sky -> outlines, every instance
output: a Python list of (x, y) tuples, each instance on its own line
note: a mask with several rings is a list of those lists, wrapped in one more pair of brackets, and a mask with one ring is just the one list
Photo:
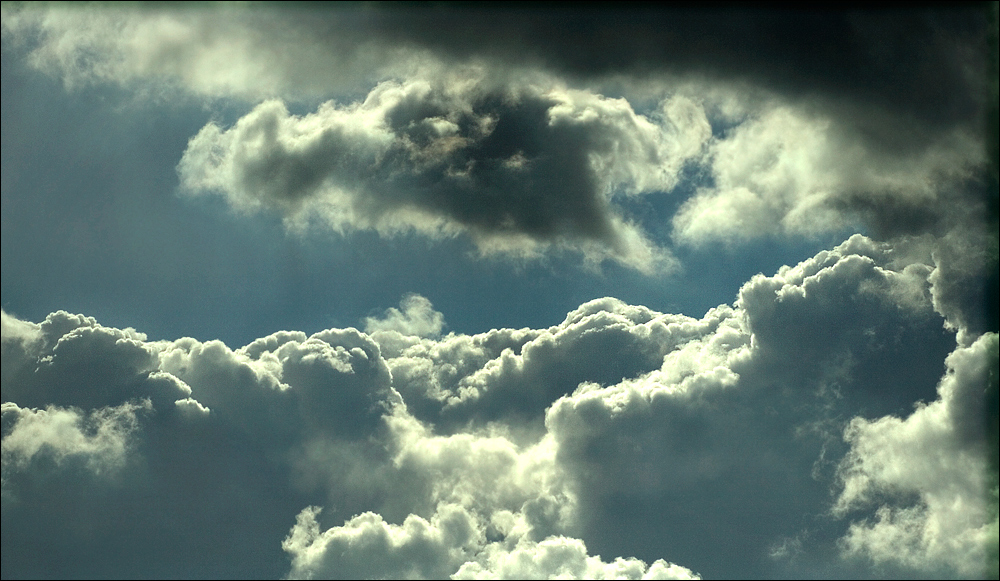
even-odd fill
[(2, 270), (2, 576), (39, 578), (997, 578), (1000, 537), (998, 446), (998, 9), (996, 3), (867, 10), (710, 7), (338, 4), (71, 5), (2, 4), (2, 143), (0, 151)]

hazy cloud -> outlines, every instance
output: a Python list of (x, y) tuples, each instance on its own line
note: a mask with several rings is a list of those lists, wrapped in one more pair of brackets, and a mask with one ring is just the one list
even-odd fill
[(957, 131), (941, 136), (939, 141), (899, 156), (898, 152), (876, 149), (829, 118), (811, 116), (808, 112), (778, 105), (764, 110), (729, 130), (724, 138), (713, 140), (709, 151), (713, 186), (703, 188), (685, 202), (673, 219), (675, 240), (694, 244), (715, 240), (731, 241), (778, 234), (809, 235), (837, 231), (859, 223), (883, 235), (912, 234), (930, 231), (943, 232), (957, 221), (966, 222), (969, 216), (957, 216), (968, 204), (955, 204), (956, 198), (966, 198), (965, 185), (986, 162), (983, 146), (975, 134)]
[(82, 459), (86, 467), (96, 473), (113, 472), (124, 463), (131, 444), (130, 436), (138, 427), (136, 413), (149, 412), (152, 406), (148, 402), (101, 408), (89, 413), (51, 406), (42, 410), (20, 407), (16, 404), (8, 402), (3, 403), (3, 442), (2, 447), (5, 482), (8, 466), (12, 470), (27, 470), (36, 456), (44, 456), (58, 465), (68, 458)]
[(118, 7), (96, 4), (80, 6), (50, 5), (5, 5), (3, 11), (3, 35), (30, 47), (29, 62), (39, 69), (60, 78), (71, 88), (98, 82), (116, 83), (149, 91), (151, 82), (154, 95), (176, 88), (212, 97), (232, 96), (255, 100), (286, 93), (309, 97), (334, 91), (353, 90), (358, 83), (370, 83), (407, 66), (413, 54), (358, 34), (360, 28), (368, 28), (371, 19), (362, 12), (345, 11), (317, 27), (311, 11), (284, 11), (219, 5), (200, 10), (180, 10), (168, 7), (144, 6)]

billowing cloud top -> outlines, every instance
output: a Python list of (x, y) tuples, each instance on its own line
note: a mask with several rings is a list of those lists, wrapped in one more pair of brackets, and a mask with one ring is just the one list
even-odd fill
[(690, 317), (606, 297), (583, 302), (556, 325), (455, 333), (428, 298), (413, 293), (346, 328), (277, 331), (237, 348), (219, 340), (161, 339), (60, 310), (36, 323), (2, 311), (2, 576), (400, 578), (998, 577), (998, 489), (997, 6), (868, 13), (628, 10), (410, 9), (367, 5), (338, 11), (228, 5), (201, 9), (3, 4), (3, 51), (62, 81), (69, 92), (106, 84), (147, 104), (197, 103), (215, 112), (196, 119), (170, 154), (172, 203), (277, 217), (296, 236), (335, 231), (346, 246), (359, 231), (384, 239), (457, 240), (468, 260), (583, 261), (588, 278), (610, 260), (644, 281), (685, 272), (678, 255), (710, 263), (709, 253), (755, 241), (846, 240), (792, 266), (750, 277), (731, 301)]
[[(998, 526), (995, 440), (990, 434), (997, 395), (997, 334), (988, 332), (956, 348), (932, 301), (934, 264), (895, 261), (901, 249), (855, 236), (836, 249), (743, 286), (736, 301), (696, 319), (603, 299), (582, 305), (554, 327), (441, 336), (442, 316), (418, 295), (366, 323), (371, 335), (352, 329), (275, 333), (234, 351), (218, 341), (148, 341), (140, 332), (103, 327), (95, 319), (58, 312), (37, 325), (3, 314), (4, 573), (113, 575), (135, 570), (151, 575), (283, 573), (282, 549), (291, 560), (290, 577), (623, 577), (692, 578), (696, 574), (794, 575), (803, 566), (846, 575), (867, 561), (895, 574), (995, 575)], [(57, 556), (76, 555), (71, 565), (54, 558), (42, 570), (29, 550), (43, 539)], [(924, 364), (896, 365), (903, 358)]]

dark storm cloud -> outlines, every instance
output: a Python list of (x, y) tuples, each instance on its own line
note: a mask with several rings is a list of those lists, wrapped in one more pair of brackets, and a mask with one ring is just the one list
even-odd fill
[[(659, 249), (601, 193), (607, 178), (582, 162), (588, 154), (604, 155), (601, 139), (620, 139), (621, 133), (539, 124), (552, 101), (547, 94), (526, 94), (522, 88), (543, 77), (590, 91), (619, 94), (639, 104), (684, 90), (706, 109), (717, 130), (704, 168), (714, 183), (686, 203), (674, 221), (676, 242), (683, 243), (774, 234), (811, 235), (860, 225), (879, 237), (990, 228), (996, 223), (997, 8), (986, 4), (872, 10), (708, 8), (591, 7), (575, 9), (366, 6), (335, 10), (258, 8), (194, 11), (155, 8), (126, 11), (5, 8), (4, 34), (30, 47), (30, 62), (73, 83), (116, 82), (139, 88), (158, 81), (205, 95), (311, 100), (337, 95), (359, 100), (374, 84), (389, 79), (404, 86), (452, 72), (452, 83), (474, 69), (493, 86), (467, 98), (464, 111), (439, 91), (400, 104), (384, 119), (396, 138), (408, 138), (409, 148), (375, 148), (386, 157), (376, 164), (343, 158), (347, 143), (330, 134), (324, 147), (251, 159), (221, 190), (244, 190), (252, 198), (266, 190), (279, 206), (299, 205), (332, 177), (343, 188), (374, 192), (375, 203), (363, 208), (355, 204), (336, 218), (451, 234), (468, 230), (481, 248), (545, 251), (538, 243), (580, 250), (594, 259), (611, 256), (634, 266)], [(762, 131), (768, 148), (777, 148), (778, 163), (750, 173), (724, 161), (724, 151)], [(806, 142), (791, 175), (783, 147), (797, 149)], [(488, 116), (499, 124), (494, 132), (471, 122)], [(406, 206), (410, 214), (389, 220), (385, 211)], [(634, 150), (618, 153), (637, 164), (644, 155)], [(654, 190), (671, 188), (669, 181), (646, 184)], [(601, 122), (612, 122), (609, 111), (598, 109)], [(426, 120), (445, 118), (458, 129)], [(743, 151), (745, 170), (754, 153)]]
[[(710, 150), (715, 185), (684, 205), (675, 220), (675, 240), (682, 243), (708, 239), (750, 238), (769, 233), (804, 234), (858, 224), (880, 238), (927, 233), (952, 238), (937, 250), (943, 260), (971, 252), (982, 260), (961, 259), (955, 267), (977, 298), (968, 302), (975, 328), (996, 330), (995, 308), (989, 307), (996, 280), (998, 47), (996, 3), (856, 10), (825, 9), (765, 10), (733, 6), (700, 8), (599, 7), (577, 10), (507, 10), (499, 14), (484, 10), (413, 10), (401, 16), (383, 9), (386, 37), (462, 61), (473, 55), (498, 62), (540, 67), (586, 83), (616, 76), (624, 84), (663, 75), (674, 85), (681, 79), (730, 88), (750, 103), (756, 91), (773, 96), (805, 123), (777, 141), (754, 139), (731, 165), (718, 150), (772, 114), (768, 106), (754, 110)], [(828, 126), (810, 161), (802, 158), (815, 128)], [(703, 238), (696, 233), (698, 218), (704, 218)], [(753, 159), (764, 169), (745, 173)], [(434, 34), (441, 27), (457, 31), (451, 35)], [(786, 157), (775, 166), (765, 155)]]
[[(888, 161), (924, 157), (958, 132), (969, 137), (983, 153), (964, 151), (965, 162), (986, 171), (956, 188), (944, 182), (936, 200), (882, 194), (894, 186), (849, 188), (832, 203), (881, 236), (949, 230), (957, 222), (995, 224), (997, 201), (997, 9), (995, 3), (854, 10), (819, 8), (772, 10), (731, 6), (698, 8), (610, 7), (487, 10), (483, 9), (373, 10), (382, 36), (401, 45), (424, 48), (455, 63), (478, 57), (507, 66), (539, 67), (589, 84), (606, 77), (624, 78), (624, 83), (661, 76), (727, 86), (749, 93), (761, 89), (810, 114), (830, 120), (853, 141)], [(955, 219), (956, 206), (970, 212)]]
[(732, 6), (685, 7), (605, 6), (536, 9), (416, 8), (408, 10), (384, 5), (365, 12), (380, 39), (401, 46), (426, 50), (454, 63), (479, 58), (509, 66), (537, 67), (590, 83), (596, 77), (647, 78), (665, 75), (767, 89), (798, 105), (821, 110), (847, 124), (873, 148), (906, 154), (920, 151), (959, 125), (982, 137), (985, 146), (995, 153), (990, 137), (995, 136), (997, 56), (996, 5), (964, 4), (855, 10), (832, 8), (772, 9)]
[[(631, 6), (531, 9), (402, 9), (384, 7), (372, 11), (381, 37), (404, 44), (426, 47), (460, 61), (475, 55), (511, 63), (524, 62), (584, 77), (607, 75), (643, 76), (658, 72), (690, 74), (772, 88), (793, 97), (846, 99), (855, 106), (885, 112), (896, 111), (934, 127), (979, 121), (989, 103), (990, 26), (995, 24), (995, 6), (969, 5), (861, 10), (818, 8), (763, 10), (754, 7), (718, 6), (676, 8)], [(887, 135), (899, 148), (913, 146), (910, 137)]]
[[(285, 86), (316, 87), (318, 78), (334, 84), (350, 67), (407, 60), (404, 53), (441, 55), (449, 64), (485, 60), (511, 67), (542, 68), (580, 78), (616, 75), (642, 77), (666, 72), (769, 87), (793, 97), (832, 98), (875, 110), (869, 121), (894, 110), (918, 122), (911, 129), (918, 135), (926, 123), (935, 126), (979, 121), (989, 103), (990, 67), (994, 66), (996, 6), (985, 4), (954, 4), (860, 10), (821, 8), (770, 10), (755, 7), (719, 6), (670, 8), (615, 4), (567, 8), (408, 6), (389, 4), (316, 9), (308, 5), (289, 10), (285, 4), (244, 9), (188, 11), (159, 7), (126, 11), (101, 8), (61, 12), (11, 7), (5, 11), (6, 29), (15, 32), (33, 26), (57, 44), (39, 46), (35, 63), (69, 72), (71, 68), (107, 78), (153, 71), (178, 76), (195, 86), (229, 56), (235, 69), (215, 81), (225, 90), (241, 89), (238, 77), (258, 73), (258, 85), (267, 86), (284, 76)], [(99, 37), (108, 26), (125, 33), (125, 39)], [(890, 135), (900, 148), (913, 145), (913, 136)], [(83, 46), (92, 49), (87, 58), (69, 58)], [(136, 49), (132, 55), (118, 53), (121, 42)], [(276, 54), (274, 47), (291, 48), (291, 53)], [(115, 57), (101, 62), (106, 50)], [(236, 44), (220, 47), (223, 38)], [(245, 63), (260, 62), (252, 71)], [(141, 31), (147, 38), (132, 40)]]

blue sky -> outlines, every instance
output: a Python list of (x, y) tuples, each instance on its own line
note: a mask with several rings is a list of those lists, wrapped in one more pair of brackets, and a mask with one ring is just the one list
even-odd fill
[[(684, 255), (681, 270), (647, 275), (608, 262), (600, 270), (580, 268), (578, 257), (554, 257), (528, 262), (476, 259), (467, 240), (427, 240), (415, 235), (389, 240), (365, 231), (341, 235), (325, 231), (289, 236), (275, 215), (231, 216), (217, 200), (192, 200), (179, 196), (175, 166), (190, 136), (211, 119), (238, 119), (240, 103), (217, 99), (205, 102), (186, 95), (169, 101), (145, 102), (117, 86), (89, 86), (66, 92), (58, 79), (38, 74), (12, 51), (5, 51), (4, 118), (9, 208), (4, 226), (5, 309), (36, 320), (59, 308), (92, 314), (111, 324), (140, 328), (155, 338), (220, 338), (236, 346), (283, 328), (317, 331), (330, 325), (355, 326), (372, 311), (394, 306), (405, 293), (419, 293), (448, 308), (449, 329), (471, 334), (502, 326), (546, 327), (561, 320), (569, 310), (590, 299), (611, 296), (667, 311), (699, 316), (711, 307), (734, 300), (737, 288), (757, 272), (769, 272), (840, 241), (846, 232), (787, 240), (752, 241), (737, 248), (679, 249)], [(670, 245), (670, 214), (695, 185), (684, 183), (678, 192), (655, 192), (633, 203), (631, 210), (661, 244)], [(186, 300), (178, 288), (198, 289), (198, 301)], [(53, 166), (74, 171), (52, 171)]]
[(712, 10), (447, 8), (411, 9), (382, 5), (290, 10), (264, 5), (175, 8), (4, 4), (2, 69), (3, 547), (4, 576), (395, 577), (794, 577), (995, 576), (997, 564), (997, 314), (996, 6), (867, 13)]

